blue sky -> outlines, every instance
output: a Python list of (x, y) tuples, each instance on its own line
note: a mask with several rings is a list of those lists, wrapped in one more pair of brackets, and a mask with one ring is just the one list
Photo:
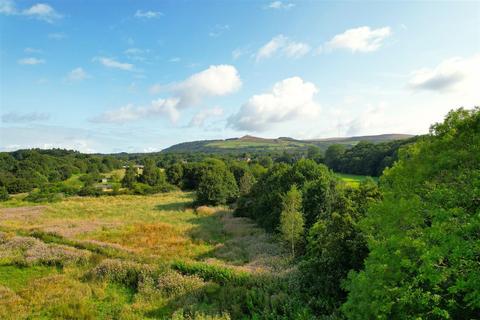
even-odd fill
[(425, 133), (433, 122), (440, 121), (450, 109), (462, 106), (469, 108), (480, 103), (480, 2), (389, 2), (251, 1), (24, 1), (0, 0), (0, 151), (31, 147), (57, 147), (77, 149), (84, 152), (157, 151), (176, 143), (193, 140), (237, 137), (246, 134), (268, 137), (288, 136), (303, 139), (386, 133)]

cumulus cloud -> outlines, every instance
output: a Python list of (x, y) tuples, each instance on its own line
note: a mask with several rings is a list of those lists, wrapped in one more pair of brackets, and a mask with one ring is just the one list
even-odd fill
[(90, 77), (81, 67), (78, 67), (69, 72), (67, 76), (67, 80), (70, 81), (81, 81), (86, 79)]
[(445, 60), (433, 68), (423, 68), (412, 72), (408, 86), (414, 90), (426, 90), (444, 93), (445, 92), (457, 92), (461, 91), (468, 93), (478, 92), (478, 85), (480, 82), (480, 55), (475, 55), (475, 56), (467, 58), (456, 57)]
[(1, 118), (3, 123), (27, 123), (31, 122), (48, 120), (50, 117), (50, 115), (46, 113), (30, 112), (32, 113), (20, 113), (11, 112), (3, 114)]
[(273, 38), (259, 49), (256, 55), (256, 60), (257, 62), (261, 60), (269, 58), (279, 53), (291, 58), (299, 58), (303, 56), (309, 52), (311, 48), (308, 44), (300, 42), (296, 42), (291, 40), (287, 37), (281, 34)]
[(177, 98), (169, 98), (167, 99), (159, 99), (153, 100), (148, 106), (136, 106), (132, 104), (129, 104), (118, 109), (107, 111), (97, 117), (90, 119), (91, 122), (104, 123), (125, 123), (142, 119), (148, 119), (154, 117), (168, 116), (172, 122), (176, 122), (179, 117), (179, 113), (176, 108), (179, 101)]
[(159, 99), (152, 101), (150, 105), (146, 106), (137, 106), (130, 104), (115, 110), (108, 111), (99, 116), (91, 120), (96, 122), (120, 123), (149, 118), (152, 116), (167, 116), (171, 122), (177, 122), (180, 116), (180, 110), (186, 108), (199, 105), (204, 98), (214, 96), (223, 96), (234, 92), (240, 88), (242, 84), (236, 68), (230, 65), (214, 65), (205, 70), (193, 75), (181, 82), (167, 85), (154, 84), (150, 89), (150, 93), (155, 94), (162, 92), (168, 92), (171, 96), (165, 99)]
[(181, 108), (197, 105), (201, 102), (203, 98), (211, 96), (223, 96), (235, 92), (241, 87), (242, 83), (237, 70), (234, 66), (228, 65), (212, 65), (207, 69), (193, 75), (181, 82), (170, 86), (173, 95), (180, 99), (179, 106)]
[(117, 61), (114, 59), (106, 57), (97, 57), (93, 58), (93, 61), (98, 62), (105, 66), (105, 67), (123, 70), (126, 71), (133, 71), (134, 69), (134, 65), (129, 63), (124, 63)]
[(34, 18), (40, 20), (50, 23), (52, 23), (59, 19), (60, 19), (64, 16), (57, 12), (54, 8), (47, 4), (41, 3), (37, 3), (28, 8), (21, 10), (17, 9), (15, 2), (11, 0), (0, 0), (0, 14), (9, 15), (14, 15), (25, 16), (30, 18)]
[(301, 77), (291, 77), (276, 83), (270, 92), (252, 96), (247, 102), (242, 105), (239, 111), (228, 119), (228, 126), (235, 129), (249, 131), (264, 131), (269, 128), (272, 124), (284, 122), (307, 116), (314, 116), (318, 114), (320, 107), (313, 99), (318, 90), (313, 83), (304, 81)]
[(152, 10), (145, 11), (141, 10), (137, 10), (134, 15), (135, 18), (148, 19), (158, 18), (164, 15), (162, 14), (164, 13), (157, 11), (150, 11)]
[(0, 0), (0, 14), (9, 15), (13, 15), (17, 13), (17, 10), (14, 2), (10, 0)]
[(34, 5), (28, 9), (25, 10), (21, 13), (24, 15), (41, 20), (51, 23), (58, 19), (62, 18), (63, 16), (57, 12), (54, 8), (47, 4), (40, 3)]
[(346, 30), (346, 31), (341, 34), (335, 35), (330, 41), (326, 43), (325, 47), (327, 50), (342, 49), (350, 50), (352, 53), (359, 52), (365, 53), (375, 51), (381, 47), (385, 39), (389, 37), (392, 33), (390, 27), (384, 27), (376, 29), (372, 29), (366, 26)]
[(290, 3), (279, 1), (273, 1), (268, 4), (266, 8), (268, 9), (272, 9), (281, 10), (279, 9), (287, 10), (292, 8), (296, 6), (295, 5), (294, 3)]
[(17, 62), (22, 65), (33, 65), (44, 64), (45, 62), (45, 60), (36, 58), (34, 57), (26, 57), (28, 58), (23, 58), (18, 60)]
[(191, 120), (189, 124), (189, 126), (194, 127), (203, 127), (206, 121), (207, 121), (213, 118), (222, 116), (224, 114), (224, 110), (222, 108), (218, 107), (213, 107), (215, 108), (206, 109), (202, 110), (196, 114), (194, 116)]

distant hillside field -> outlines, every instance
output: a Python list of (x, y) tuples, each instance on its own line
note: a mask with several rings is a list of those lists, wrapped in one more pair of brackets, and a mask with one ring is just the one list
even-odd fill
[(311, 146), (316, 146), (325, 151), (330, 145), (337, 144), (343, 144), (347, 146), (353, 146), (362, 141), (367, 141), (373, 143), (387, 142), (387, 141), (407, 139), (413, 137), (412, 135), (402, 134), (384, 134), (381, 135), (333, 138), (305, 140), (298, 140), (286, 137), (282, 137), (274, 139), (268, 139), (249, 136), (248, 135), (243, 137), (223, 140), (207, 140), (187, 142), (177, 144), (163, 150), (164, 153), (187, 153), (192, 152), (215, 153), (226, 153), (239, 152), (237, 153), (253, 152), (257, 153), (262, 152), (282, 151), (284, 150), (299, 151), (308, 149)]

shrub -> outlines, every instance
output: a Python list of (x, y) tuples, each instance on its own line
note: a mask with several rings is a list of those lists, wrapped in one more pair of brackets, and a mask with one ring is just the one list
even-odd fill
[(114, 259), (105, 259), (92, 270), (90, 272), (87, 277), (97, 280), (105, 280), (115, 282), (126, 286), (135, 289), (148, 278), (152, 279), (158, 271), (152, 266), (145, 264), (141, 264), (133, 262)]
[(228, 268), (204, 263), (200, 263), (194, 262), (189, 263), (181, 261), (173, 263), (173, 268), (184, 274), (189, 275), (196, 275), (207, 281), (209, 280), (214, 281), (221, 284), (231, 283), (240, 285), (245, 284), (250, 281), (249, 274), (245, 272), (241, 272)]
[(0, 201), (6, 201), (10, 198), (7, 190), (6, 187), (2, 186), (0, 188)]

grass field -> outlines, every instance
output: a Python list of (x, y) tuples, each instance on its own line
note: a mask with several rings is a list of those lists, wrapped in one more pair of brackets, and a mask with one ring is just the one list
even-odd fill
[(266, 234), (247, 219), (233, 217), (229, 209), (204, 207), (191, 209), (193, 194), (180, 192), (147, 196), (125, 196), (90, 198), (72, 197), (61, 202), (30, 207), (19, 199), (9, 200), (0, 206), (0, 319), (182, 319), (189, 314), (191, 319), (240, 318), (226, 290), (241, 290), (230, 285), (240, 286), (251, 279), (278, 276), (288, 271), (289, 262), (282, 249)]
[[(359, 186), (360, 182), (368, 178), (368, 176), (357, 175), (338, 173), (336, 173), (337, 176), (348, 185), (354, 187), (355, 187)], [(374, 181), (378, 182), (378, 177), (371, 177)]]

